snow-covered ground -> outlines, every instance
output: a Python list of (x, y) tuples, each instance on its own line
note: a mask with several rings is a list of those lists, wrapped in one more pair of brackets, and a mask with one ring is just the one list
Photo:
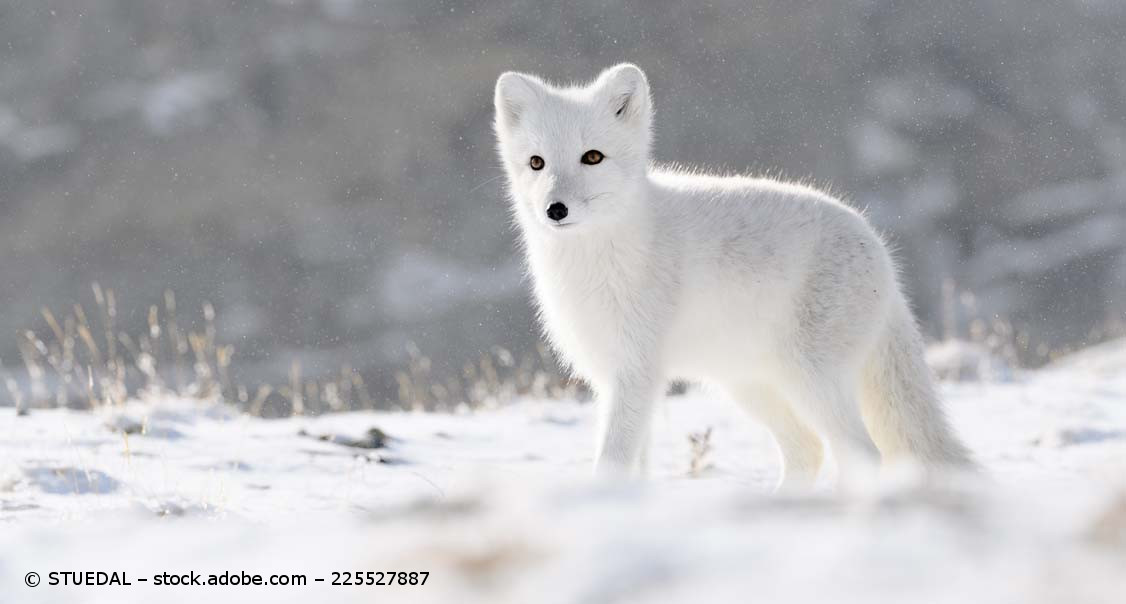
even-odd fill
[[(730, 403), (704, 392), (671, 399), (659, 411), (650, 480), (617, 488), (589, 481), (592, 412), (588, 403), (532, 401), (464, 414), (356, 413), (270, 421), (242, 416), (224, 406), (172, 400), (136, 402), (123, 409), (88, 412), (37, 410), (18, 418), (11, 409), (0, 410), (0, 602), (301, 602), (332, 598), (333, 602), (417, 601), (424, 602), (1126, 602), (1126, 342), (1084, 353), (1051, 369), (1017, 376), (1012, 382), (947, 384), (942, 388), (955, 424), (985, 468), (985, 480), (937, 489), (922, 488), (905, 475), (830, 489), (831, 475), (811, 494), (771, 495), (779, 464), (770, 437)], [(211, 574), (305, 574), (308, 586), (154, 586), (154, 575)], [(332, 586), (333, 572), (429, 572), (424, 586)], [(50, 586), (50, 572), (117, 571), (132, 586)], [(690, 477), (690, 436), (710, 429), (709, 451), (695, 460), (703, 470)], [(379, 440), (376, 427), (390, 439), (380, 449), (353, 446)], [(24, 585), (28, 572), (40, 574), (38, 587)]]

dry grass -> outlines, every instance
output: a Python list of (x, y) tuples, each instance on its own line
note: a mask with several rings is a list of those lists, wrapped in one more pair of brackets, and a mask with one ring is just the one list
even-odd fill
[(705, 431), (701, 432), (692, 433), (688, 435), (690, 450), (690, 462), (688, 476), (695, 478), (699, 477), (712, 466), (706, 459), (712, 449), (711, 438), (713, 429), (709, 426)]
[[(92, 314), (82, 304), (75, 304), (63, 315), (45, 307), (40, 310), (47, 328), (45, 336), (29, 329), (20, 334), (19, 347), (28, 378), (26, 386), (8, 379), (7, 387), (18, 408), (61, 406), (93, 408), (124, 403), (128, 398), (170, 393), (185, 397), (212, 400), (232, 392), (229, 375), (233, 348), (216, 344), (215, 313), (210, 303), (203, 306), (203, 332), (186, 332), (178, 325), (175, 295), (166, 291), (163, 306), (151, 305), (148, 311), (146, 332), (132, 335), (117, 328), (117, 308), (115, 291), (92, 285), (94, 305)], [(171, 368), (164, 373), (159, 368)]]
[(1028, 331), (1021, 328), (1005, 317), (985, 315), (977, 298), (971, 291), (959, 289), (953, 279), (947, 278), (942, 285), (942, 337), (945, 342), (958, 341), (969, 342), (1009, 368), (1034, 368), (1039, 367), (1091, 345), (1117, 338), (1126, 336), (1126, 319), (1115, 315), (1092, 327), (1081, 341), (1074, 345), (1052, 345), (1042, 340), (1038, 340)]
[(231, 367), (235, 352), (232, 346), (217, 343), (214, 306), (203, 303), (201, 331), (184, 330), (179, 320), (175, 295), (167, 290), (162, 303), (149, 306), (145, 332), (133, 334), (118, 329), (116, 294), (94, 283), (92, 287), (94, 305), (91, 313), (82, 304), (75, 304), (62, 315), (45, 306), (41, 312), (45, 324), (38, 330), (25, 330), (18, 338), (27, 380), (8, 379), (5, 385), (18, 411), (50, 407), (96, 408), (123, 404), (127, 399), (147, 399), (171, 395), (183, 398), (229, 402), (254, 415), (272, 417), (395, 407), (425, 411), (496, 406), (525, 395), (548, 399), (580, 395), (578, 385), (564, 377), (542, 344), (531, 354), (518, 356), (498, 346), (463, 367), (459, 375), (440, 375), (433, 371), (431, 361), (415, 345), (408, 346), (408, 366), (396, 372), (397, 398), (374, 398), (360, 373), (347, 365), (332, 375), (307, 380), (298, 361), (291, 363), (287, 383), (249, 386), (232, 381)]
[(532, 354), (517, 356), (505, 348), (495, 347), (477, 359), (464, 365), (460, 375), (439, 376), (432, 373), (432, 362), (414, 346), (408, 347), (410, 361), (406, 369), (396, 372), (399, 404), (404, 408), (421, 410), (450, 409), (465, 406), (472, 408), (497, 406), (521, 397), (550, 398), (575, 398), (582, 395), (579, 384), (567, 378), (558, 369), (545, 346), (541, 342)]

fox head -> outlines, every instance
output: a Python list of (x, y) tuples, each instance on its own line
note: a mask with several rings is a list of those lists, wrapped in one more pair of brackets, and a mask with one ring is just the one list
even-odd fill
[(523, 228), (547, 232), (581, 232), (630, 220), (643, 200), (639, 192), (645, 184), (650, 149), (652, 109), (648, 82), (642, 70), (631, 64), (621, 64), (604, 71), (594, 82), (582, 87), (556, 87), (535, 76), (508, 71), (500, 76), (495, 87), (495, 125), (500, 157), (505, 169), (516, 216)]

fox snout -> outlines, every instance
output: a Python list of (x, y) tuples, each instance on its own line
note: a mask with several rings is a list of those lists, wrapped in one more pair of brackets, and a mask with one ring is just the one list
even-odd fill
[(546, 214), (549, 219), (555, 222), (560, 222), (568, 216), (569, 211), (567, 206), (562, 202), (558, 200), (554, 200), (546, 209)]

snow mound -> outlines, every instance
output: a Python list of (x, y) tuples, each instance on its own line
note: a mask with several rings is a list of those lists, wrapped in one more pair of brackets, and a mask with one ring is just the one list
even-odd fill
[[(942, 385), (952, 420), (984, 468), (981, 479), (927, 487), (908, 474), (832, 487), (831, 466), (816, 490), (772, 496), (778, 476), (778, 456), (769, 435), (725, 400), (695, 392), (671, 399), (659, 409), (648, 482), (613, 486), (589, 481), (592, 410), (588, 404), (528, 400), (503, 408), (456, 414), (368, 412), (266, 420), (237, 415), (225, 407), (169, 399), (102, 411), (34, 410), (28, 415), (0, 414), (0, 591), (5, 602), (192, 602), (305, 601), (516, 602), (1120, 602), (1126, 586), (1126, 374), (1091, 369), (1095, 361), (1062, 365), (999, 382), (957, 382)], [(306, 586), (157, 586), (155, 576), (194, 573), (203, 578), (304, 574)], [(332, 579), (367, 572), (429, 573), (425, 585), (333, 586)], [(50, 572), (120, 572), (131, 585), (77, 586), (50, 585)], [(704, 459), (693, 459), (693, 442), (708, 441)], [(29, 571), (43, 578), (34, 589), (23, 582)]]

